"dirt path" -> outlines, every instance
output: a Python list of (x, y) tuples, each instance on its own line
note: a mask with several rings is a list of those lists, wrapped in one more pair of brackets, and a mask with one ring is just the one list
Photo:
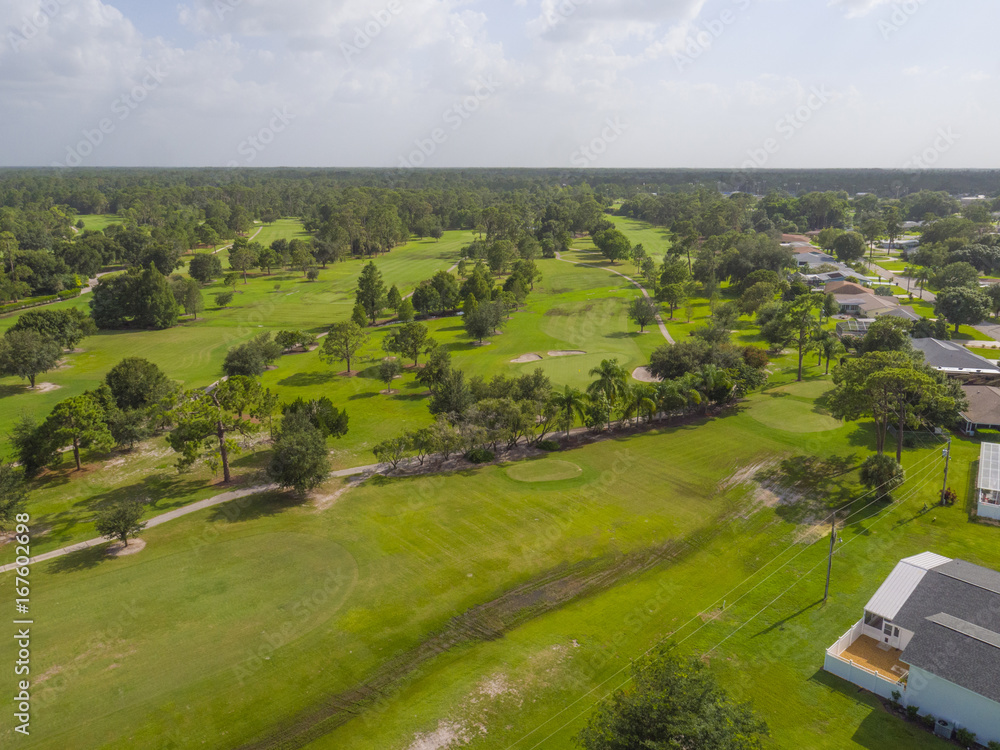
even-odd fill
[[(652, 300), (646, 289), (637, 281), (619, 271), (590, 263), (569, 260), (561, 258), (561, 253), (555, 252), (555, 258), (560, 261), (576, 265), (582, 265), (594, 268), (605, 270), (620, 276), (638, 288), (647, 300)], [(671, 336), (668, 331), (659, 312), (656, 315), (656, 321), (661, 332), (666, 341), (671, 344), (676, 343)]]

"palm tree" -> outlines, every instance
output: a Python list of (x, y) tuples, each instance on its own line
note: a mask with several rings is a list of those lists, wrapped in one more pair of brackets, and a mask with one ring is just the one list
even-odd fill
[(733, 387), (732, 381), (726, 372), (711, 364), (707, 364), (688, 374), (691, 378), (691, 386), (701, 394), (704, 413), (707, 413), (709, 404), (713, 402), (720, 403), (727, 398), (732, 391)]
[[(618, 363), (618, 359), (602, 360), (599, 366), (589, 370), (589, 376), (598, 378), (587, 388), (587, 393), (592, 397), (602, 393), (613, 407), (626, 389), (629, 375), (626, 369)], [(610, 429), (610, 418), (609, 416), (608, 428)]]
[(647, 416), (647, 423), (652, 421), (657, 409), (657, 398), (656, 389), (650, 384), (641, 384), (636, 387), (637, 403), (637, 422), (643, 411)]
[(702, 402), (701, 394), (692, 386), (687, 378), (661, 382), (656, 387), (656, 399), (658, 407), (663, 413), (686, 409), (693, 405), (698, 405)]
[(577, 389), (565, 386), (563, 392), (553, 395), (552, 400), (562, 415), (561, 418), (566, 427), (566, 436), (569, 437), (570, 429), (574, 420), (574, 415), (579, 416), (582, 420), (586, 403), (586, 399), (583, 393)]
[(930, 272), (927, 267), (919, 267), (916, 271), (916, 278), (919, 283), (920, 299), (923, 300), (924, 283), (929, 280)]
[(825, 374), (829, 374), (831, 358), (832, 359), (843, 354), (847, 351), (841, 340), (834, 334), (830, 332), (826, 332), (825, 336), (820, 338), (818, 342), (819, 346), (820, 356), (826, 358), (826, 369)]

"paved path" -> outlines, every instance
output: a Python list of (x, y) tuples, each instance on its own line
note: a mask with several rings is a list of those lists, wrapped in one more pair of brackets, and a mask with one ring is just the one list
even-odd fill
[[(620, 276), (628, 281), (638, 288), (647, 300), (652, 299), (647, 291), (641, 284), (630, 277), (613, 269), (591, 263), (563, 259), (560, 252), (556, 252), (555, 256), (557, 260), (571, 264), (588, 266), (594, 268), (605, 270)], [(669, 344), (675, 344), (664, 323), (661, 315), (657, 312), (656, 317), (656, 321), (662, 334)]]
[[(227, 492), (167, 512), (149, 519), (145, 524), (148, 529), (199, 511), (250, 495), (278, 489), (278, 485), (266, 484)], [(110, 540), (106, 537), (98, 537), (92, 539), (32, 557), (30, 561), (33, 564), (103, 544)], [(335, 471), (329, 475), (338, 478), (360, 475), (378, 469), (378, 463)], [(16, 564), (0, 565), (0, 574), (15, 569)]]
[(873, 264), (871, 270), (881, 277), (892, 281), (899, 287), (906, 289), (908, 281), (911, 285), (911, 289), (918, 298), (931, 303), (935, 301), (936, 295), (928, 290), (921, 291), (916, 283), (915, 285), (912, 279), (904, 275), (887, 270), (877, 265)]

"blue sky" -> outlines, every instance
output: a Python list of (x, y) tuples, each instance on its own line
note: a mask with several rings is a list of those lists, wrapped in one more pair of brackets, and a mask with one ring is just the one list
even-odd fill
[(119, 0), (0, 0), (7, 26), (0, 50), (0, 165), (135, 166), (272, 166), (809, 167), (903, 167), (915, 164), (947, 168), (1000, 168), (1000, 148), (990, 126), (998, 120), (997, 86), (1000, 62), (991, 34), (1000, 18), (995, 0), (946, 4), (941, 0), (336, 0), (183, 0), (179, 5)]

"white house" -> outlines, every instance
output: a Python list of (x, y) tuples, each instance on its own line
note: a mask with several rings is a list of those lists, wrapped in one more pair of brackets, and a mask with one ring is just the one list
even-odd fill
[(939, 719), (938, 729), (964, 728), (976, 734), (978, 743), (1000, 742), (1000, 630), (1000, 572), (928, 552), (900, 561), (864, 608), (863, 617), (825, 653), (824, 670), (888, 699), (897, 691), (903, 704), (918, 707), (920, 715), (930, 714)]

